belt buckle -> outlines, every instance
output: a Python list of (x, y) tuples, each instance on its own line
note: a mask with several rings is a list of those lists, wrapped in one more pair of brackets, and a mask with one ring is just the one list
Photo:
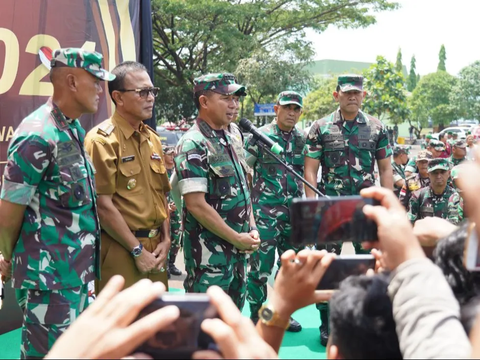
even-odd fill
[(150, 230), (148, 237), (151, 238), (155, 237), (158, 233), (159, 230), (157, 229), (154, 229)]

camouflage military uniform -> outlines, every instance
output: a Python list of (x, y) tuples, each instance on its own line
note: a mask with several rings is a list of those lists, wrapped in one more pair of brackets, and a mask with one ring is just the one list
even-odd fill
[(94, 182), (94, 169), (82, 146), (85, 133), (78, 120), (67, 120), (50, 98), (47, 103), (25, 118), (17, 129), (8, 149), (8, 158), (0, 199), (27, 206), (19, 238), (14, 250), (12, 284), (17, 290), (17, 296), (22, 304), (26, 299), (22, 332), (22, 358), (29, 356), (44, 357), (55, 341), (85, 308), (88, 292), (87, 283), (99, 276), (99, 222), (97, 217)]
[[(441, 195), (434, 194), (431, 184), (430, 186), (414, 191), (409, 201), (408, 213), (407, 216), (413, 225), (415, 221), (429, 217), (439, 217), (448, 220), (453, 224), (458, 224), (462, 219), (460, 213), (461, 208), (460, 201), (460, 197), (457, 191), (447, 185)], [(450, 169), (450, 162), (446, 159), (433, 159), (429, 161), (429, 173), (439, 169), (447, 171)]]
[[(312, 126), (307, 138), (308, 152), (307, 156), (320, 160), (322, 168), (322, 182), (319, 190), (328, 196), (358, 195), (361, 189), (374, 186), (374, 161), (388, 158), (392, 153), (384, 125), (379, 120), (360, 111), (356, 120), (351, 122), (343, 121), (339, 109), (325, 118), (316, 121)], [(357, 252), (361, 250), (360, 244), (354, 244)]]
[[(260, 235), (261, 243), (259, 251), (250, 256), (250, 271), (248, 275), (247, 290), (247, 299), (250, 304), (251, 313), (254, 318), (267, 298), (267, 282), (275, 262), (275, 251), (277, 250), (279, 257), (277, 264), (280, 268), (280, 256), (287, 250), (292, 249), (299, 251), (289, 244), (291, 234), (290, 213), (290, 206), (293, 198), (302, 197), (303, 193), (303, 183), (290, 173), (270, 155), (257, 145), (252, 137), (246, 144), (247, 162), (254, 170), (252, 193), (252, 202), (255, 219)], [(281, 131), (277, 124), (276, 120), (258, 129), (283, 148), (285, 152), (280, 157), (298, 173), (303, 175), (304, 169), (304, 157), (307, 151), (305, 143), (305, 135), (295, 127), (288, 133)]]
[[(326, 117), (315, 122), (312, 126), (307, 137), (308, 157), (319, 160), (322, 168), (322, 179), (319, 189), (323, 193), (330, 196), (358, 195), (361, 189), (370, 187), (375, 185), (374, 170), (375, 160), (386, 159), (392, 155), (385, 126), (381, 121), (360, 111), (354, 121), (344, 121), (341, 115), (340, 108)], [(340, 76), (338, 82), (343, 91), (355, 90), (362, 91), (363, 78), (356, 76)], [(328, 325), (328, 303), (319, 303), (316, 308), (320, 310), (321, 323)], [(342, 244), (329, 244), (326, 249), (339, 254), (342, 248)], [(353, 243), (357, 254), (367, 253), (359, 243)], [(350, 87), (344, 90), (341, 82), (352, 82), (352, 85), (346, 84)], [(320, 328), (322, 341), (323, 339), (322, 328)]]
[[(393, 157), (391, 162), (393, 174), (394, 190), (394, 192), (398, 197), (402, 188), (395, 185), (396, 182), (401, 180), (405, 180), (405, 173), (404, 166), (400, 165), (395, 162), (394, 158)], [(393, 150), (394, 154), (398, 156), (404, 154), (409, 155), (409, 148), (407, 147), (403, 147), (399, 145), (396, 145)]]
[[(182, 195), (194, 192), (204, 192), (206, 202), (212, 206), (229, 226), (237, 232), (248, 232), (251, 210), (250, 194), (242, 167), (233, 147), (233, 141), (229, 132), (213, 130), (204, 120), (197, 119), (194, 125), (181, 139), (177, 147), (177, 154), (175, 161), (180, 191)], [(184, 252), (187, 275), (184, 285), (186, 291), (204, 293), (210, 285), (218, 285), (228, 293), (239, 308), (243, 308), (245, 299), (246, 281), (245, 275), (246, 269), (246, 256), (231, 244), (203, 227), (185, 207), (183, 212), (184, 234)]]
[[(171, 246), (169, 254), (169, 260), (173, 259), (177, 256), (178, 252), (182, 245), (182, 226), (180, 214), (178, 209), (170, 213), (170, 230)], [(167, 171), (169, 178), (174, 174), (174, 168), (171, 169), (167, 169)], [(169, 192), (168, 195), (167, 200), (169, 204), (173, 201)]]
[[(99, 220), (97, 215), (94, 167), (83, 146), (85, 132), (77, 119), (67, 119), (51, 98), (46, 103), (24, 119), (17, 129), (9, 145), (7, 161), (0, 198), (5, 201), (26, 206), (25, 213), (18, 240), (13, 250), (12, 267), (12, 285), (16, 289), (18, 301), (24, 312), (22, 331), (21, 357), (44, 357), (58, 338), (88, 305), (88, 283), (100, 276), (99, 258), (100, 242)], [(116, 77), (101, 68), (102, 54), (71, 48), (53, 51), (52, 68), (62, 66), (82, 68), (102, 80), (111, 80)]]
[(452, 150), (452, 154), (450, 158), (449, 159), (453, 166), (457, 166), (458, 165), (466, 159), (466, 155), (467, 151), (466, 152), (467, 145), (466, 141), (462, 140), (457, 140), (459, 141), (455, 141), (453, 145), (453, 148), (457, 149), (457, 156), (458, 154), (458, 149), (463, 149), (464, 153), (464, 156), (461, 158), (455, 158)]
[[(405, 179), (405, 183), (401, 190), (399, 195), (399, 199), (403, 206), (407, 209), (408, 207), (410, 197), (413, 192), (422, 188), (429, 186), (430, 182), (430, 178), (428, 176), (424, 178), (421, 177), (420, 174), (414, 173)], [(431, 152), (425, 150), (421, 150), (417, 156), (415, 161), (429, 161), (432, 157)]]

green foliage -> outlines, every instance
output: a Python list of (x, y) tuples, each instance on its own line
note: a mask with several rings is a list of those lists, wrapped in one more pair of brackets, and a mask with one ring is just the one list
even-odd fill
[(390, 120), (396, 124), (403, 122), (409, 115), (409, 110), (407, 106), (407, 98), (404, 86), (404, 78), (402, 73), (396, 70), (394, 65), (381, 56), (378, 56), (376, 64), (372, 65), (364, 74), (364, 89), (368, 92), (363, 104), (363, 111), (380, 118), (384, 115), (388, 115)]
[[(240, 60), (258, 56), (259, 51), (274, 51), (280, 48), (285, 49), (296, 57), (298, 62), (305, 60), (304, 54), (313, 54), (311, 43), (305, 39), (305, 29), (312, 29), (320, 34), (331, 25), (343, 28), (354, 28), (365, 27), (375, 22), (374, 12), (396, 9), (399, 5), (388, 0), (358, 0), (354, 1), (336, 0), (322, 1), (286, 0), (152, 0), (153, 43), (154, 47), (155, 84), (160, 85), (166, 94), (159, 102), (160, 116), (191, 116), (195, 111), (191, 103), (193, 78), (201, 74), (224, 71), (234, 72), (239, 65)], [(166, 86), (176, 88), (166, 90)]]
[(399, 49), (397, 55), (397, 57), (395, 66), (395, 70), (398, 72), (402, 73), (403, 71), (402, 54), (401, 49)]
[(459, 74), (457, 83), (453, 89), (450, 98), (451, 102), (455, 107), (458, 117), (462, 117), (470, 119), (480, 119), (480, 61), (477, 61), (472, 64), (462, 69)]
[(235, 74), (239, 82), (247, 86), (248, 96), (252, 99), (254, 103), (262, 103), (274, 100), (281, 91), (288, 90), (292, 90), (301, 93), (305, 93), (309, 90), (311, 83), (311, 73), (306, 68), (307, 62), (297, 62), (298, 58), (307, 59), (311, 57), (311, 54), (305, 53), (300, 56), (298, 52), (287, 57), (288, 49), (281, 48), (273, 51), (260, 50), (254, 53), (251, 57), (240, 60), (236, 69)]
[(417, 84), (416, 64), (416, 60), (414, 54), (411, 59), (409, 77), (408, 75), (407, 84), (407, 88), (409, 92), (413, 92)]
[(316, 80), (316, 84), (312, 90), (304, 99), (304, 105), (302, 117), (301, 119), (312, 120), (320, 119), (336, 110), (338, 105), (333, 96), (333, 92), (335, 91), (337, 84), (337, 75), (330, 78), (320, 78)]
[(425, 128), (430, 117), (435, 125), (445, 126), (456, 118), (455, 109), (450, 100), (451, 93), (457, 81), (455, 77), (444, 71), (439, 71), (423, 76), (412, 94), (410, 101), (410, 105), (412, 112), (412, 119), (420, 123)]
[(442, 45), (439, 54), (439, 63), (437, 69), (437, 71), (446, 71), (446, 50), (444, 45)]

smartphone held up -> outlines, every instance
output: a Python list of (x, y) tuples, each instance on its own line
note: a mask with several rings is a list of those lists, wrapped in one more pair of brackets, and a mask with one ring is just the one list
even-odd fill
[(378, 205), (377, 201), (359, 196), (343, 196), (341, 197), (336, 197), (312, 199), (304, 199), (298, 198), (293, 200), (291, 207), (291, 216), (292, 232), (290, 241), (292, 246), (299, 247), (309, 245), (315, 245), (328, 243), (349, 242), (362, 242), (377, 241), (377, 227), (374, 221), (369, 219), (364, 215), (363, 210), (364, 205), (368, 204), (373, 205)]
[(166, 306), (173, 305), (178, 307), (180, 311), (180, 315), (178, 319), (169, 326), (158, 332), (136, 349), (136, 353), (144, 353), (149, 355), (155, 359), (180, 359), (191, 358), (194, 352), (200, 350), (213, 350), (218, 351), (217, 347), (212, 338), (201, 330), (201, 324), (205, 318), (218, 318), (218, 314), (216, 308), (210, 303), (209, 296), (205, 294), (190, 294), (165, 294), (144, 308), (138, 316), (137, 320), (157, 310)]

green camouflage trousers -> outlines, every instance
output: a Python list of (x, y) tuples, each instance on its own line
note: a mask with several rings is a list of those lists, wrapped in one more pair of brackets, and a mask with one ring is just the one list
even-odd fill
[(178, 252), (182, 245), (182, 238), (181, 219), (178, 211), (174, 211), (176, 212), (171, 213), (170, 222), (170, 227), (171, 247), (169, 253), (169, 259), (173, 259), (177, 256)]
[(16, 291), (17, 300), (24, 313), (23, 320), (21, 338), (21, 359), (32, 358), (44, 358), (55, 342), (75, 319), (84, 311), (88, 303), (88, 285), (86, 284), (80, 287), (65, 289), (47, 291), (18, 289)]
[(233, 254), (228, 264), (220, 266), (205, 266), (197, 267), (186, 266), (187, 275), (183, 285), (187, 293), (205, 293), (209, 287), (215, 285), (220, 287), (228, 294), (239, 309), (242, 310), (245, 302), (246, 284), (246, 267), (247, 263), (245, 255), (234, 256)]
[[(327, 244), (322, 246), (318, 245), (316, 247), (317, 250), (321, 250), (325, 249), (329, 252), (335, 253), (339, 255), (341, 252), (343, 246), (343, 242), (338, 244)], [(352, 243), (354, 247), (356, 255), (363, 254), (370, 254), (370, 250), (365, 250), (361, 245), (361, 243)], [(328, 311), (329, 306), (328, 302), (321, 302), (323, 303), (318, 303), (316, 304), (316, 308), (320, 311)]]
[(248, 274), (247, 285), (247, 300), (250, 305), (250, 309), (252, 316), (256, 316), (260, 308), (267, 299), (267, 283), (273, 269), (275, 262), (275, 254), (277, 250), (279, 257), (277, 263), (279, 269), (281, 264), (280, 257), (285, 251), (292, 249), (298, 252), (298, 249), (293, 248), (289, 243), (291, 232), (291, 228), (290, 221), (286, 221), (277, 219), (263, 219), (259, 218), (256, 221), (261, 241), (261, 243), (258, 251), (250, 255), (250, 270)]

